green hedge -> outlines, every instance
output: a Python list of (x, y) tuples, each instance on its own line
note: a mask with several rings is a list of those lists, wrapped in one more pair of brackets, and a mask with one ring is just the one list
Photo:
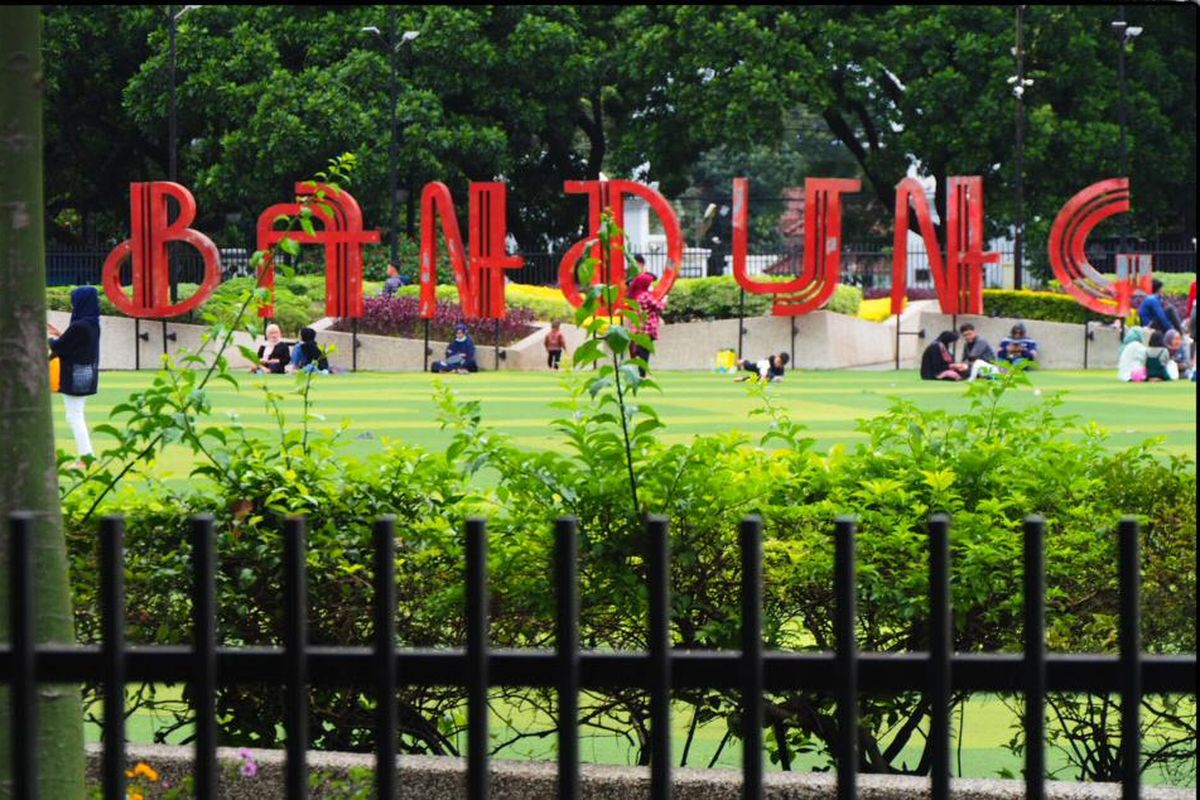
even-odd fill
[[(325, 278), (321, 276), (276, 277), (275, 320), (286, 336), (295, 337), (301, 328), (324, 316)], [(226, 281), (219, 285), (200, 308), (179, 317), (173, 318), (172, 322), (203, 324), (210, 320), (216, 320), (227, 324), (232, 322), (243, 299), (243, 293), (253, 288), (255, 282), (253, 278), (241, 277)], [(47, 287), (47, 309), (57, 311), (71, 311), (70, 292), (76, 287), (68, 286)], [(101, 315), (127, 316), (114, 306), (102, 290), (100, 296)], [(185, 298), (192, 295), (199, 286), (189, 283), (180, 283), (179, 289), (180, 296)], [(252, 322), (258, 319), (253, 304), (244, 321)]]
[[(688, 279), (678, 281), (671, 291), (664, 314), (664, 321), (668, 323), (738, 318), (741, 299), (741, 289), (732, 275), (708, 278)], [(862, 291), (856, 287), (839, 285), (830, 301), (824, 306), (825, 310), (855, 316), (862, 301)], [(744, 315), (748, 317), (769, 315), (773, 303), (772, 296), (746, 293), (744, 301)]]
[(1095, 313), (1082, 306), (1071, 296), (1064, 293), (1003, 290), (983, 290), (984, 314), (991, 317), (1005, 317), (1040, 321), (1082, 324), (1088, 321), (1110, 321), (1112, 317)]

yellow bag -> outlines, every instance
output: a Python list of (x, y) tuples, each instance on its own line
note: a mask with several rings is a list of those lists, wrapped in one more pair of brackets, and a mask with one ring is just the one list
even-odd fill
[(51, 356), (49, 360), (49, 379), (51, 391), (56, 393), (60, 391), (61, 387), (61, 359), (57, 356)]

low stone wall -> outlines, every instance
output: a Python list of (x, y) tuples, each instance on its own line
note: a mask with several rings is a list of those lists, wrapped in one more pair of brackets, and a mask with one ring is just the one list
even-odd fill
[(920, 325), (927, 331), (923, 344), (928, 344), (943, 330), (957, 329), (958, 325), (968, 322), (974, 325), (981, 336), (996, 349), (1002, 339), (1007, 338), (1014, 324), (1020, 320), (1025, 325), (1028, 337), (1039, 343), (1039, 365), (1045, 369), (1116, 369), (1121, 335), (1119, 329), (1099, 324), (1089, 324), (1086, 329), (1092, 334), (1093, 339), (1085, 339), (1085, 325), (967, 315), (952, 316), (926, 311), (920, 314)]
[[(891, 369), (895, 366), (896, 317), (877, 323), (833, 312), (819, 311), (794, 318), (766, 316), (743, 319), (742, 354), (753, 361), (774, 353), (791, 351), (794, 324), (796, 369)], [(1054, 369), (1115, 369), (1119, 346), (1120, 330), (1102, 325), (1087, 326), (1093, 338), (1086, 341), (1084, 325), (1034, 321), (1026, 321), (1028, 335), (1039, 342), (1041, 367)], [(738, 348), (738, 319), (664, 324), (651, 362), (659, 369), (705, 370), (713, 368), (718, 350)], [(941, 332), (970, 321), (995, 348), (1007, 334), (1016, 319), (940, 314), (934, 301), (912, 302), (899, 319), (902, 333), (924, 330), (925, 338), (905, 334), (900, 340), (900, 366), (908, 370), (918, 366), (922, 351)], [(135, 321), (124, 317), (102, 317), (101, 369), (133, 370), (139, 359), (141, 369), (159, 369), (164, 348), (164, 327), (160, 320), (144, 320), (137, 326), (145, 340), (135, 337)], [(358, 334), (357, 369), (373, 371), (420, 371), (423, 367), (422, 340)], [(547, 370), (543, 341), (549, 324), (540, 323), (537, 330), (518, 342), (501, 348), (500, 370)], [(347, 370), (353, 365), (352, 334), (328, 330), (334, 320), (324, 319), (314, 323), (320, 343), (337, 345), (331, 363)], [(174, 354), (182, 347), (199, 350), (204, 326), (166, 323), (166, 351)], [(477, 362), (484, 371), (496, 368), (495, 347), (477, 341)], [(571, 324), (562, 324), (569, 355), (585, 340), (585, 333)], [(251, 366), (234, 347), (226, 353), (234, 370)], [(430, 340), (430, 362), (442, 358), (447, 342)], [(68, 324), (69, 313), (48, 312), (48, 320), (62, 330)], [(261, 341), (241, 332), (234, 334), (234, 343), (255, 347)]]
[[(399, 785), (396, 797), (406, 800), (458, 800), (466, 794), (466, 761), (456, 757), (402, 756), (398, 759)], [(284, 750), (249, 750), (257, 769), (253, 779), (237, 773), (243, 762), (235, 748), (218, 749), (221, 777), (219, 796), (222, 800), (271, 800), (284, 797)], [(491, 760), (491, 800), (547, 800), (557, 795), (556, 764), (549, 762)], [(581, 797), (587, 800), (626, 800), (649, 795), (649, 772), (647, 768), (585, 765), (581, 767)], [(728, 770), (676, 769), (673, 773), (673, 796), (679, 800), (741, 800), (741, 772)], [(771, 800), (815, 800), (836, 797), (835, 776), (829, 773), (769, 772), (765, 778), (765, 797)], [(160, 779), (177, 786), (192, 769), (193, 748), (158, 745), (132, 745), (127, 748), (128, 768), (144, 761), (160, 773)], [(864, 800), (916, 800), (929, 797), (929, 779), (898, 776), (860, 775), (858, 797)], [(1024, 797), (1023, 782), (1008, 780), (960, 779), (951, 781), (952, 796), (965, 800), (1017, 800)], [(373, 755), (309, 751), (308, 760), (309, 773), (344, 780), (352, 768), (374, 768)], [(1115, 800), (1122, 795), (1117, 784), (1089, 784), (1055, 781), (1047, 784), (1047, 797), (1059, 800)], [(1144, 787), (1141, 796), (1145, 800), (1189, 800), (1195, 796), (1192, 790)], [(88, 777), (99, 781), (102, 751), (99, 744), (88, 744)], [(315, 798), (330, 796), (318, 789), (310, 794)]]

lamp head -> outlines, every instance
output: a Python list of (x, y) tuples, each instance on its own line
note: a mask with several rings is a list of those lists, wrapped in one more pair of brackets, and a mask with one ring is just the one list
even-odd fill
[(416, 39), (420, 36), (420, 31), (414, 30), (410, 30), (404, 32), (401, 37), (401, 43), (406, 43)]

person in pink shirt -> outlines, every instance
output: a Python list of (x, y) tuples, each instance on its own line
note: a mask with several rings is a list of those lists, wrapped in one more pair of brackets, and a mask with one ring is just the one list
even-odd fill
[[(665, 301), (656, 297), (650, 288), (655, 279), (650, 272), (642, 272), (637, 275), (630, 284), (628, 296), (630, 301), (636, 304), (643, 316), (639, 324), (634, 327), (633, 332), (645, 334), (655, 342), (658, 338), (662, 314), (665, 308)], [(648, 364), (650, 352), (636, 343), (630, 346), (631, 357), (643, 359)], [(644, 368), (639, 367), (640, 374), (644, 377), (646, 373)]]

